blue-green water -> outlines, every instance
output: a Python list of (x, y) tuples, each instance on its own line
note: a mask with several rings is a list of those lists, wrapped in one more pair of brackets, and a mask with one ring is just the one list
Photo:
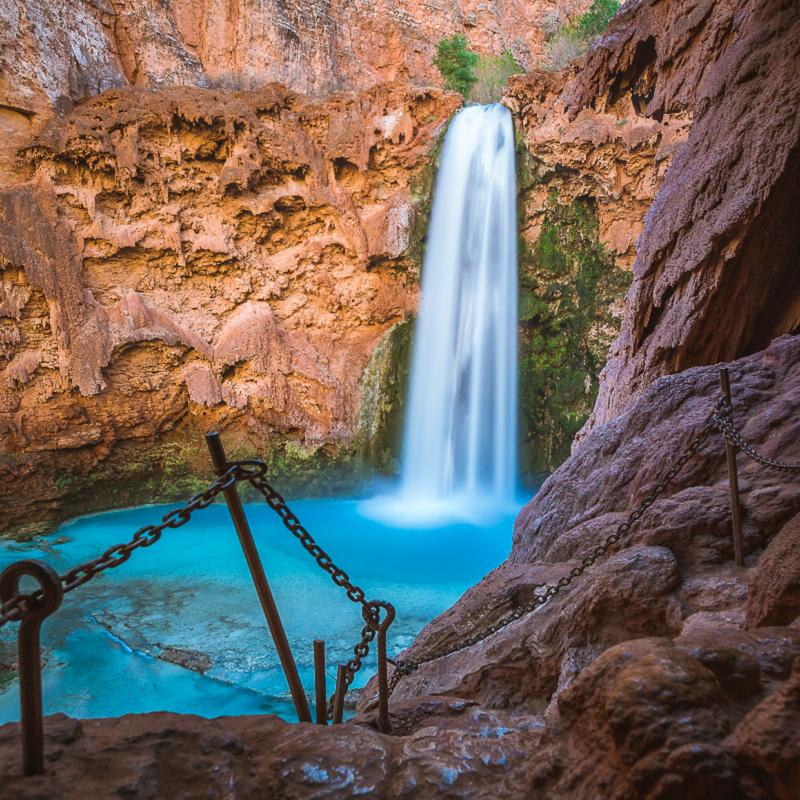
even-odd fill
[[(183, 528), (167, 531), (156, 545), (136, 551), (128, 562), (67, 595), (61, 608), (41, 628), (46, 664), (43, 675), (44, 711), (86, 718), (164, 710), (212, 717), (231, 714), (277, 713), (289, 720), (296, 719), (282, 671), (226, 507), (215, 505), (198, 514)], [(370, 598), (384, 598), (395, 605), (398, 614), (389, 636), (390, 655), (408, 646), (424, 625), (455, 602), (461, 594), (502, 561), (510, 551), (513, 510), (484, 527), (465, 523), (403, 529), (364, 518), (354, 500), (293, 502), (293, 511), (331, 557)], [(268, 506), (256, 503), (245, 508), (308, 695), (313, 695), (312, 639), (325, 638), (329, 675), (350, 658), (363, 624), (359, 610), (305, 552)], [(156, 522), (173, 506), (152, 506), (78, 519), (34, 543), (0, 543), (0, 569), (21, 558), (43, 559), (61, 573), (73, 565), (94, 558), (111, 545), (129, 540), (135, 529)], [(210, 656), (211, 668), (203, 675), (157, 658), (167, 648), (194, 650)], [(16, 679), (0, 684), (0, 723), (19, 719), (19, 693)], [(353, 686), (361, 687), (375, 670), (372, 652)], [(0, 628), (0, 639), (16, 643), (16, 624)]]

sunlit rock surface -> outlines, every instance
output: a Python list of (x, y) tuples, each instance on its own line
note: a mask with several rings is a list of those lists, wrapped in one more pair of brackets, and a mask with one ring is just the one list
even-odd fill
[(185, 497), (194, 487), (192, 475), (209, 473), (201, 435), (212, 428), (223, 430), (229, 451), (266, 457), (278, 482), (286, 460), (307, 465), (312, 487), (319, 464), (333, 466), (355, 437), (364, 365), (384, 333), (416, 306), (418, 264), (409, 253), (435, 143), (445, 121), (461, 102), (458, 95), (392, 83), (358, 93), (342, 93), (327, 101), (313, 101), (273, 84), (255, 93), (232, 94), (184, 87), (151, 95), (112, 90), (51, 125), (25, 151), (30, 181), (0, 193), (1, 321), (0, 443), (6, 502), (4, 524), (48, 515), (51, 501), (78, 496), (81, 512), (134, 503), (137, 486), (145, 503), (162, 496)]
[(523, 68), (530, 69), (543, 54), (544, 41), (592, 4), (589, 0), (522, 0), (513, 3), (461, 0), (445, 3), (395, 0), (287, 3), (276, 0), (233, 0), (221, 4), (205, 0), (96, 0), (90, 4), (74, 0), (3, 0), (0, 4), (0, 51), (0, 106), (5, 124), (25, 127), (25, 120), (13, 120), (12, 111), (38, 124), (39, 117), (68, 111), (73, 104), (111, 88), (159, 89), (178, 85), (209, 86), (230, 90), (253, 89), (275, 80), (299, 91), (326, 92), (367, 87), (389, 80), (404, 80), (420, 85), (439, 85), (440, 76), (432, 62), (439, 39), (463, 33), (474, 51), (496, 56), (509, 49)]
[(691, 113), (685, 110), (657, 120), (647, 115), (637, 95), (631, 91), (621, 92), (613, 103), (605, 97), (593, 107), (586, 108), (574, 119), (569, 116), (569, 101), (579, 70), (573, 67), (558, 71), (535, 70), (527, 74), (512, 76), (503, 102), (510, 108), (519, 121), (525, 145), (533, 160), (530, 166), (534, 180), (525, 197), (524, 237), (531, 244), (537, 240), (551, 196), (556, 191), (559, 204), (568, 204), (578, 198), (591, 198), (600, 226), (600, 241), (613, 252), (619, 265), (629, 270), (636, 253), (636, 242), (643, 229), (643, 220), (661, 185), (674, 156), (686, 141), (691, 122)]

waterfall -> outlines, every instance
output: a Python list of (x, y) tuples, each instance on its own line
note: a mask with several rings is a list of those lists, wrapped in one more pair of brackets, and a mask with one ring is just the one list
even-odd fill
[(499, 104), (465, 108), (455, 117), (446, 136), (435, 192), (422, 278), (422, 298), (414, 339), (410, 392), (405, 428), (401, 470), (400, 501), (411, 511), (438, 504), (451, 505), (461, 515), (484, 509), (497, 509), (513, 501), (516, 472), (517, 401), (517, 273), (515, 171), (513, 130), (510, 112)]

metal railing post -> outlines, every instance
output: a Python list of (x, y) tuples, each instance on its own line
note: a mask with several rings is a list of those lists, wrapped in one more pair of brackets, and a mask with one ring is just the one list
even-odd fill
[(347, 669), (346, 665), (338, 665), (337, 674), (336, 685), (334, 697), (334, 706), (333, 711), (332, 724), (339, 724), (343, 722), (344, 701), (347, 685), (346, 681)]
[[(732, 515), (735, 561), (738, 566), (744, 566), (743, 545), (741, 510), (736, 459), (737, 448), (726, 440), (726, 452), (729, 477), (729, 484)], [(720, 384), (724, 399), (731, 411), (731, 425), (733, 425), (732, 409), (733, 409), (731, 393), (729, 372), (727, 367), (720, 367)]]
[(315, 680), (315, 690), (316, 720), (317, 724), (328, 725), (327, 714), (327, 703), (325, 663), (325, 641), (317, 638), (313, 641)]
[[(244, 553), (245, 557), (289, 686), (299, 721), (304, 722), (312, 722), (308, 703), (284, 629), (256, 547), (235, 484), (224, 490), (226, 501)], [(229, 465), (218, 433), (206, 434), (206, 439), (216, 474), (223, 475)]]
[[(387, 632), (393, 621), (396, 613), (392, 604), (382, 600), (372, 600), (368, 605), (374, 612), (374, 616), (370, 617), (366, 608), (362, 613), (365, 620), (377, 634), (377, 651), (378, 702), (378, 726), (381, 732), (390, 734), (392, 729), (388, 709), (389, 694), (388, 679), (387, 648)], [(380, 608), (385, 609), (386, 615), (383, 621), (380, 620)]]
[(60, 607), (63, 597), (63, 589), (60, 578), (53, 568), (43, 562), (35, 560), (22, 560), (8, 566), (0, 576), (0, 604), (6, 602), (19, 593), (19, 581), (24, 576), (34, 577), (40, 584), (43, 594), (41, 598), (30, 602), (21, 619), (18, 642), (23, 766), (25, 777), (44, 774), (44, 737), (42, 711), (41, 667), (40, 646), (40, 628), (43, 621)]

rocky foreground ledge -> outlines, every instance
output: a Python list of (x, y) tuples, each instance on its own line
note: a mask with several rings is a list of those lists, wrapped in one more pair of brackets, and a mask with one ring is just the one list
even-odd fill
[[(290, 725), (273, 716), (208, 719), (162, 713), (81, 722), (56, 715), (47, 719), (46, 776), (22, 779), (18, 725), (0, 727), (0, 797), (11, 800), (55, 798), (400, 798), (630, 798), (719, 800), (797, 798), (800, 785), (800, 483), (795, 475), (771, 471), (739, 455), (744, 522), (745, 567), (734, 565), (724, 443), (715, 432), (639, 523), (595, 565), (544, 606), (474, 646), (426, 665), (399, 683), (391, 709), (393, 736), (376, 731), (373, 684), (362, 691), (359, 717), (342, 726)], [(518, 518), (512, 556), (423, 631), (404, 657), (417, 659), (493, 623), (530, 599), (536, 584), (557, 581), (615, 529), (699, 432), (718, 394), (716, 367), (703, 367), (657, 380), (628, 413), (592, 431), (569, 461), (554, 474)], [(800, 448), (800, 336), (785, 336), (764, 351), (730, 365), (735, 421), (749, 443), (770, 458), (796, 462)]]
[(394, 736), (384, 736), (369, 726), (369, 717), (331, 728), (287, 723), (274, 716), (231, 717), (208, 720), (195, 716), (159, 713), (80, 721), (56, 714), (46, 719), (47, 775), (22, 779), (17, 723), (0, 727), (0, 778), (4, 800), (54, 800), (58, 798), (352, 798), (629, 798), (796, 798), (800, 777), (800, 628), (765, 628), (746, 633), (733, 630), (667, 639), (640, 639), (607, 650), (558, 699), (557, 710), (547, 722), (538, 716), (481, 708), (476, 702), (447, 697), (419, 698), (393, 706)]

